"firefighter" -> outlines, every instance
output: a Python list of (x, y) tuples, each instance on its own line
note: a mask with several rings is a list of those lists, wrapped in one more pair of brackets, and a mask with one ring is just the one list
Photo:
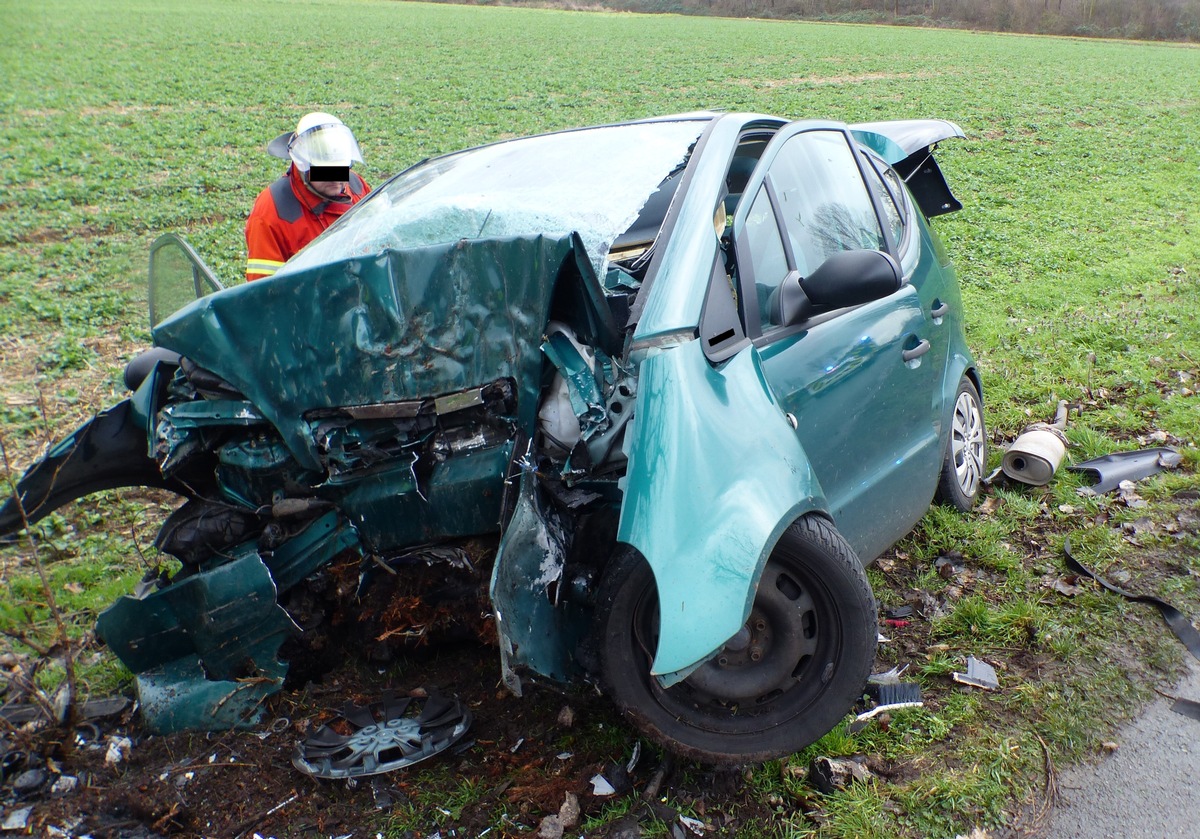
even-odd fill
[(283, 264), (368, 193), (370, 188), (359, 175), (351, 171), (353, 164), (363, 162), (358, 144), (351, 130), (338, 117), (322, 112), (314, 112), (302, 116), (294, 132), (286, 132), (268, 143), (269, 154), (291, 162), (286, 173), (259, 194), (247, 220), (245, 231), (248, 255), (246, 279), (252, 281), (272, 276)]

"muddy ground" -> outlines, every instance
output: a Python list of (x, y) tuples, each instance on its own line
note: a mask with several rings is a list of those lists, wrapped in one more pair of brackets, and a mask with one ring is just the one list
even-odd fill
[[(789, 791), (786, 800), (745, 770), (715, 770), (671, 759), (637, 736), (593, 686), (583, 682), (567, 688), (526, 679), (524, 697), (513, 696), (500, 682), (499, 656), (486, 612), (486, 569), (480, 563), (465, 579), (447, 580), (443, 569), (430, 571), (442, 595), (418, 603), (413, 592), (389, 576), (366, 597), (352, 597), (358, 564), (332, 565), (286, 604), (306, 629), (304, 645), (285, 649), (293, 665), (288, 688), (268, 700), (262, 722), (251, 730), (154, 736), (143, 728), (133, 703), (116, 713), (88, 720), (69, 733), (38, 721), (9, 723), (0, 738), (0, 835), (153, 839), (157, 837), (374, 837), (559, 836), (565, 820), (567, 836), (753, 836), (782, 815), (821, 823), (821, 796), (806, 782), (774, 786)], [(419, 698), (438, 692), (461, 702), (474, 718), (470, 730), (453, 747), (414, 767), (356, 780), (316, 779), (292, 766), (297, 746), (323, 724), (337, 720), (346, 703), (377, 703), (388, 693)], [(937, 558), (939, 573), (951, 583), (936, 597), (914, 585), (923, 568), (895, 549), (876, 563), (890, 591), (878, 591), (881, 601), (912, 607), (899, 619), (882, 610), (880, 628), (891, 639), (880, 647), (874, 672), (923, 658), (935, 645), (930, 621), (957, 597), (985, 593), (996, 584), (993, 574), (954, 554)], [(1008, 682), (1054, 679), (1061, 665), (1048, 654), (1014, 649), (1000, 665)], [(939, 759), (931, 752), (901, 765), (863, 756), (874, 775), (899, 781), (919, 775), (924, 762)], [(1168, 553), (1149, 552), (1141, 583), (1185, 573)], [(1044, 532), (1030, 528), (1023, 550), (1051, 571)], [(1175, 524), (1190, 532), (1200, 526), (1200, 501), (1188, 496)], [(948, 679), (925, 690), (925, 705), (936, 712), (950, 691), (965, 689)], [(15, 677), (0, 683), (10, 708), (22, 698)], [(1082, 583), (1052, 572), (1043, 583), (1049, 588)], [(802, 776), (808, 768), (784, 761), (780, 771)], [(20, 661), (4, 660), (0, 665), (11, 677), (20, 671)], [(597, 775), (616, 788), (611, 794), (598, 794)], [(1137, 620), (1157, 621), (1149, 610)]]
[[(526, 679), (522, 698), (501, 685), (499, 655), (486, 603), (486, 565), (455, 574), (438, 567), (409, 569), (405, 578), (384, 575), (362, 598), (354, 593), (360, 565), (348, 559), (315, 576), (284, 602), (306, 632), (302, 643), (288, 643), (282, 652), (292, 665), (286, 690), (268, 699), (261, 723), (250, 730), (153, 736), (143, 728), (134, 703), (118, 713), (86, 721), (71, 735), (39, 722), (15, 725), (5, 734), (0, 797), (0, 823), (16, 829), (0, 834), (142, 839), (157, 837), (322, 837), (530, 835), (570, 800), (578, 803), (579, 814), (564, 813), (572, 835), (640, 836), (640, 825), (677, 823), (677, 813), (660, 801), (664, 795), (724, 832), (769, 815), (769, 810), (742, 793), (742, 772), (676, 764), (626, 726), (606, 699), (587, 681), (568, 687)], [(347, 734), (342, 714), (347, 703), (368, 707), (389, 695), (414, 697), (421, 706), (432, 693), (457, 700), (472, 716), (471, 728), (453, 747), (413, 767), (359, 779), (317, 779), (292, 766), (298, 744), (328, 722)], [(616, 790), (597, 795), (590, 780), (601, 774)], [(468, 543), (466, 551), (479, 559), (480, 546)]]

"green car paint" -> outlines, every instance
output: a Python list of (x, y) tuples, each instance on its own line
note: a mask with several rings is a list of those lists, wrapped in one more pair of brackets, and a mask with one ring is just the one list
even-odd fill
[[(419, 164), (382, 187), (272, 278), (201, 297), (171, 316), (156, 312), (155, 344), (184, 357), (158, 364), (113, 420), (131, 457), (128, 483), (162, 485), (249, 522), (286, 523), (287, 540), (265, 546), (262, 535), (220, 546), (168, 587), (121, 600), (100, 617), (98, 632), (137, 676), (145, 714), (158, 731), (251, 724), (263, 699), (283, 684), (279, 645), (294, 628), (278, 597), (342, 553), (386, 558), (416, 546), (482, 534), (500, 536), (490, 583), (505, 682), (519, 694), (522, 671), (564, 681), (578, 674), (591, 623), (596, 568), (572, 568), (582, 511), (614, 518), (615, 542), (640, 552), (654, 573), (661, 618), (651, 671), (664, 688), (680, 682), (739, 632), (750, 612), (759, 578), (784, 529), (806, 513), (829, 517), (866, 562), (909, 529), (929, 503), (949, 434), (947, 419), (960, 376), (975, 374), (962, 334), (961, 298), (939, 245), (916, 212), (904, 241), (887, 241), (905, 282), (896, 293), (795, 324), (762, 323), (753, 289), (738, 286), (748, 255), (737, 251), (751, 206), (731, 182), (732, 165), (753, 145), (745, 195), (770, 179), (777, 150), (788, 136), (810, 130), (841, 132), (891, 163), (937, 174), (920, 207), (951, 207), (927, 148), (955, 131), (923, 122), (850, 128), (827, 120), (796, 123), (754, 114), (703, 114), (505, 142)], [(22, 493), (75, 482), (81, 487), (122, 486), (116, 473), (89, 480), (84, 453), (98, 435), (83, 427), (22, 480)], [(154, 257), (198, 290), (209, 273), (184, 243), (165, 242)], [(541, 411), (552, 398), (578, 429), (568, 440), (549, 440)], [(11, 503), (0, 510), (0, 531), (16, 525)], [(646, 240), (630, 236), (655, 205)]]
[(629, 468), (625, 480), (619, 540), (637, 548), (650, 564), (657, 581), (661, 616), (659, 641), (653, 671), (669, 684), (706, 658), (739, 630), (749, 613), (754, 583), (781, 531), (800, 514), (824, 507), (820, 486), (788, 421), (769, 389), (755, 351), (742, 352), (717, 370), (710, 366), (694, 341), (649, 355), (640, 365), (637, 420), (628, 436)]

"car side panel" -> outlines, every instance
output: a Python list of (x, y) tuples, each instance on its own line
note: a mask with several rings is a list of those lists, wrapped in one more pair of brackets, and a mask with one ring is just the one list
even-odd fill
[(629, 458), (618, 539), (638, 549), (651, 566), (657, 583), (661, 612), (660, 638), (652, 671), (657, 675), (673, 674), (700, 662), (739, 630), (748, 616), (759, 573), (780, 534), (798, 515), (825, 508), (824, 498), (802, 446), (768, 388), (756, 351), (750, 346), (716, 369), (705, 360), (699, 340), (648, 355), (640, 364), (636, 417), (625, 444)]

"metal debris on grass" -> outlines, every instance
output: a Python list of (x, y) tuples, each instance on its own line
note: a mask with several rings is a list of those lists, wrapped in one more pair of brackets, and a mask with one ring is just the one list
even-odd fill
[(997, 690), (999, 686), (998, 679), (995, 670), (991, 665), (972, 656), (968, 656), (966, 673), (953, 672), (952, 676), (955, 682), (987, 690)]
[(1035, 423), (1026, 427), (1005, 453), (1002, 460), (1001, 468), (1008, 477), (1026, 484), (1037, 486), (1048, 484), (1053, 477), (1065, 455), (1067, 444), (1065, 433), (1067, 414), (1067, 401), (1059, 401), (1055, 421), (1051, 423)]

